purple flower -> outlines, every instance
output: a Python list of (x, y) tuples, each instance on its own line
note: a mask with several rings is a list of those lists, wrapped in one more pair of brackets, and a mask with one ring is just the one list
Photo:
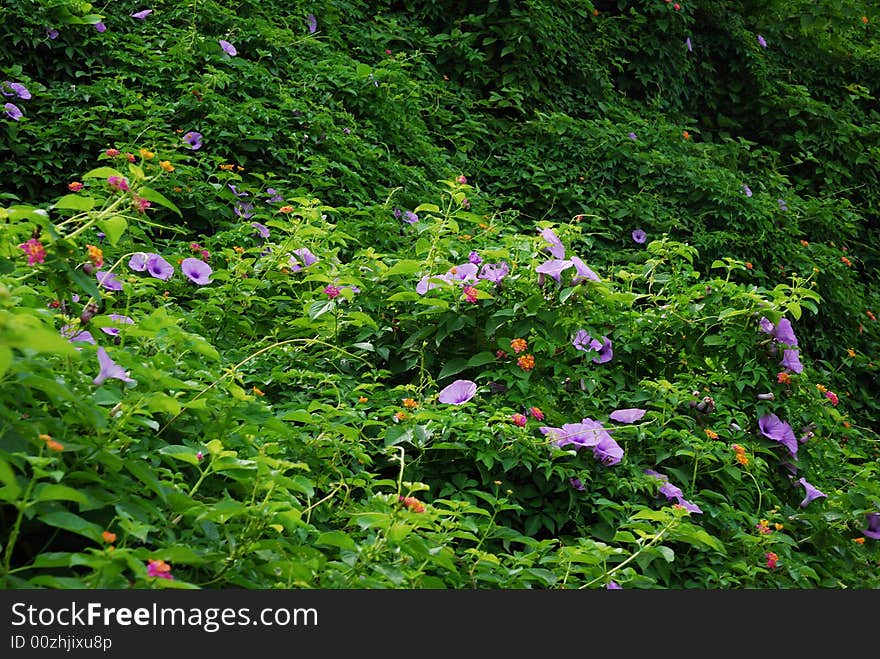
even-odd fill
[(235, 196), (239, 197), (243, 197), (248, 196), (248, 192), (239, 192), (234, 184), (228, 184), (229, 189), (232, 191)]
[(789, 424), (780, 420), (776, 414), (769, 413), (762, 416), (759, 420), (759, 429), (764, 436), (775, 441), (782, 443), (789, 451), (793, 458), (796, 458), (798, 447), (798, 442), (793, 430)]
[(404, 221), (410, 224), (414, 224), (418, 222), (419, 218), (417, 214), (411, 211), (406, 211), (403, 215), (403, 221)]
[[(291, 256), (289, 260), (289, 266), (293, 272), (297, 272), (306, 267), (310, 266), (318, 261), (318, 257), (313, 254), (308, 248), (303, 247), (292, 251), (295, 256)], [(295, 257), (299, 257), (302, 262), (300, 265), (300, 261)]]
[(795, 335), (790, 321), (785, 318), (780, 319), (779, 323), (774, 326), (773, 323), (763, 316), (759, 322), (759, 330), (765, 333), (769, 333), (778, 342), (790, 346), (798, 347), (798, 340)]
[(97, 271), (95, 275), (99, 285), (108, 290), (117, 291), (123, 290), (123, 284), (117, 280), (117, 274), (112, 272)]
[(805, 488), (806, 494), (805, 498), (801, 502), (799, 507), (804, 508), (813, 500), (822, 497), (826, 497), (827, 495), (808, 482), (807, 482), (805, 478), (801, 477), (798, 482)]
[(605, 363), (609, 361), (613, 358), (612, 341), (603, 335), (601, 344), (597, 339), (593, 339), (590, 343), (590, 347), (598, 351), (597, 356), (593, 357), (592, 361), (598, 364)]
[(477, 387), (476, 383), (470, 380), (458, 379), (453, 382), (440, 391), (438, 395), (438, 400), (443, 403), (459, 405), (467, 402), (472, 399), (476, 393)]
[(314, 14), (310, 13), (307, 18), (307, 24), (309, 33), (314, 33), (317, 29), (317, 20)]
[(210, 276), (212, 273), (212, 267), (200, 259), (191, 257), (182, 260), (180, 265), (182, 273), (191, 281), (199, 285), (205, 285), (211, 282)]
[(763, 48), (767, 48), (769, 46), (768, 45), (765, 39), (762, 35), (758, 34), (757, 38), (759, 45), (763, 47)]
[(584, 485), (580, 479), (572, 476), (569, 480), (570, 485), (575, 489), (579, 491), (583, 491), (586, 489)]
[(612, 580), (611, 582), (610, 580), (606, 586), (606, 589), (622, 589), (622, 587), (614, 581)]
[(684, 498), (682, 490), (678, 487), (669, 482), (668, 477), (653, 470), (647, 469), (643, 473), (658, 479), (663, 483), (659, 489), (659, 493), (663, 494), (669, 500), (676, 500), (677, 503), (692, 513), (702, 513), (701, 509), (697, 506)]
[(131, 17), (141, 20), (145, 20), (146, 17), (154, 10), (148, 9), (137, 12), (133, 13), (132, 12)]
[(633, 140), (637, 140), (637, 136), (634, 132), (630, 132), (628, 135), (629, 138)]
[(780, 363), (785, 368), (795, 373), (800, 373), (803, 371), (803, 367), (799, 359), (799, 350), (795, 349), (785, 349), (783, 353), (783, 358)]
[(218, 41), (220, 46), (225, 53), (231, 57), (237, 55), (237, 51), (235, 47), (229, 42), (222, 39)]
[(743, 190), (747, 197), (751, 197), (752, 196), (752, 192), (748, 185), (744, 184), (743, 186)]
[[(108, 317), (116, 323), (121, 324), (134, 324), (134, 320), (127, 316), (118, 314), (109, 314)], [(118, 336), (120, 329), (117, 327), (101, 327), (100, 329), (105, 333), (112, 336)]]
[(590, 335), (583, 329), (579, 329), (572, 338), (571, 344), (578, 350), (587, 351), (589, 350), (588, 346), (591, 339)]
[(173, 275), (174, 269), (172, 265), (159, 255), (154, 253), (149, 253), (146, 262), (146, 271), (153, 277), (158, 279), (167, 281)]
[(560, 240), (552, 229), (547, 228), (540, 231), (540, 235), (548, 244), (543, 247), (551, 254), (551, 255), (557, 259), (564, 259), (565, 255), (565, 249)]
[[(7, 81), (3, 81), (0, 91), (4, 96), (9, 96), (14, 95), (24, 100), (31, 99), (32, 95), (23, 84)], [(8, 93), (6, 92), (6, 88), (12, 90)]]
[(609, 416), (610, 419), (623, 423), (633, 423), (641, 419), (645, 415), (646, 410), (638, 408), (625, 408), (613, 411)]
[(130, 269), (139, 272), (145, 271), (147, 266), (147, 260), (150, 255), (143, 252), (137, 252), (132, 255), (128, 264)]
[(451, 285), (451, 277), (447, 274), (442, 275), (426, 275), (422, 277), (416, 285), (415, 289), (418, 294), (423, 295), (428, 291), (443, 286), (441, 281)]
[(539, 430), (559, 447), (573, 444), (577, 447), (595, 447), (603, 443), (614, 442), (601, 423), (585, 417), (580, 423), (564, 424), (560, 427), (539, 427)]
[(60, 333), (63, 337), (67, 338), (72, 342), (86, 342), (94, 345), (96, 342), (94, 338), (90, 332), (85, 330), (79, 330), (75, 325), (65, 325), (60, 329)]
[(645, 243), (647, 236), (645, 231), (639, 228), (632, 231), (631, 236), (634, 242), (641, 244)]
[(478, 267), (474, 264), (469, 262), (467, 263), (455, 266), (448, 271), (447, 274), (451, 283), (457, 282), (463, 284), (476, 282), (478, 273)]
[(535, 271), (540, 274), (548, 274), (558, 282), (561, 282), (561, 273), (566, 269), (572, 267), (573, 263), (571, 260), (565, 259), (551, 259), (536, 267)]
[(396, 219), (401, 219), (402, 215), (402, 212), (400, 208), (396, 207), (394, 207), (392, 213), (393, 217)]
[(47, 36), (50, 40), (54, 40), (55, 39), (59, 36), (59, 32), (57, 29), (51, 28), (47, 28), (46, 32)]
[(270, 236), (270, 232), (268, 228), (264, 224), (257, 222), (252, 222), (251, 226), (257, 229), (258, 235), (263, 238), (267, 238)]
[(99, 346), (97, 349), (97, 354), (100, 368), (98, 376), (93, 381), (93, 385), (100, 385), (107, 379), (112, 378), (121, 380), (130, 383), (135, 381), (128, 376), (123, 368), (114, 362), (110, 357), (104, 348)]
[(594, 457), (606, 466), (613, 466), (617, 464), (622, 460), (623, 454), (623, 450), (611, 436), (606, 432), (603, 438), (593, 449)]
[(183, 135), (183, 141), (190, 145), (193, 150), (198, 150), (202, 145), (202, 139), (203, 137), (201, 133), (194, 131), (190, 131)]
[(570, 259), (576, 270), (576, 274), (571, 281), (572, 284), (577, 284), (587, 280), (598, 282), (602, 282), (597, 274), (590, 268), (577, 256), (572, 256)]
[(780, 198), (777, 200), (780, 210), (782, 211), (786, 211), (789, 209), (788, 208), (784, 199)]
[(23, 114), (21, 110), (17, 106), (12, 103), (6, 103), (4, 106), (5, 113), (7, 117), (15, 121), (19, 121)]
[(277, 191), (273, 188), (267, 188), (265, 192), (270, 196), (268, 200), (270, 202), (277, 202), (284, 201), (283, 196), (277, 193)]
[(685, 39), (685, 44), (688, 51), (692, 53), (693, 49), (692, 43), (690, 37), (689, 37)]
[(468, 256), (469, 262), (479, 266), (482, 262), (482, 259), (476, 251), (471, 251)]
[(104, 21), (100, 21), (94, 24), (94, 29), (100, 33), (102, 33), (106, 31), (106, 25), (102, 22)]
[(873, 539), (880, 540), (880, 513), (876, 512), (866, 513), (866, 518), (868, 527), (862, 531), (863, 535)]
[(487, 263), (483, 265), (478, 276), (481, 279), (487, 280), (497, 284), (499, 284), (509, 272), (509, 265), (505, 262), (500, 262), (498, 263)]
[(234, 208), (234, 213), (243, 219), (248, 219), (255, 214), (254, 208), (252, 203), (248, 202), (237, 202)]

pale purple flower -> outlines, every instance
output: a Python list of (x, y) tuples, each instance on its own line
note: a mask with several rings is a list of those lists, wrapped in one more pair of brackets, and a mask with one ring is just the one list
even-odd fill
[[(0, 91), (4, 96), (10, 96), (14, 95), (24, 100), (32, 98), (31, 94), (23, 84), (9, 81), (3, 81)], [(6, 91), (7, 87), (10, 91), (8, 94)]]
[(803, 366), (799, 359), (799, 350), (795, 349), (785, 349), (783, 352), (783, 357), (780, 363), (783, 367), (795, 373), (801, 373), (803, 370)]
[(641, 419), (645, 415), (646, 410), (638, 408), (625, 408), (613, 411), (609, 416), (610, 419), (623, 423), (633, 423)]
[(585, 417), (580, 423), (574, 423), (564, 424), (560, 427), (539, 427), (539, 430), (559, 447), (573, 444), (577, 447), (594, 447), (604, 442), (613, 441), (601, 423)]
[(572, 284), (577, 284), (587, 280), (598, 282), (602, 282), (598, 275), (577, 256), (572, 256), (570, 259), (576, 270), (576, 274), (571, 281)]
[(150, 255), (143, 252), (137, 252), (132, 255), (128, 264), (130, 269), (139, 272), (145, 271), (147, 266), (147, 260)]
[(744, 184), (743, 186), (743, 190), (745, 194), (747, 197), (751, 197), (753, 193), (748, 185)]
[(237, 51), (235, 47), (228, 41), (222, 39), (218, 41), (220, 46), (225, 53), (231, 57), (237, 55)]
[(238, 216), (243, 219), (248, 219), (254, 216), (255, 213), (253, 204), (249, 202), (236, 202), (234, 209), (234, 213)]
[(190, 131), (183, 135), (183, 141), (190, 145), (192, 150), (197, 150), (202, 147), (202, 139), (203, 137), (201, 133), (196, 131)]
[(283, 196), (277, 193), (277, 191), (273, 188), (267, 188), (265, 191), (269, 196), (268, 202), (279, 202), (284, 201)]
[(611, 582), (610, 580), (606, 586), (606, 589), (622, 589), (622, 587), (614, 581), (612, 580)]
[(566, 259), (551, 259), (536, 267), (535, 271), (540, 274), (548, 274), (558, 282), (561, 282), (561, 274), (564, 270), (573, 266), (573, 261)]
[(586, 488), (580, 479), (576, 477), (570, 477), (569, 480), (570, 485), (575, 489), (579, 491), (585, 491)]
[(487, 280), (492, 282), (498, 284), (506, 277), (509, 272), (509, 265), (505, 262), (501, 262), (497, 263), (487, 263), (483, 265), (478, 276), (481, 279)]
[(628, 135), (629, 138), (633, 140), (637, 140), (637, 136), (634, 132), (630, 132)]
[(545, 249), (554, 257), (557, 259), (564, 259), (565, 255), (565, 248), (558, 237), (552, 229), (547, 228), (540, 231), (540, 235), (548, 244), (543, 247)]
[(309, 33), (314, 33), (317, 29), (317, 20), (314, 14), (310, 13), (307, 18), (307, 24)]
[(768, 45), (765, 39), (762, 35), (758, 34), (757, 38), (759, 45), (763, 47), (763, 48), (767, 48), (769, 46)]
[(104, 21), (100, 21), (94, 24), (94, 29), (100, 33), (102, 33), (106, 31), (106, 25), (102, 22)]
[(243, 197), (248, 196), (248, 192), (239, 192), (235, 185), (233, 184), (228, 184), (229, 189), (232, 191), (235, 196), (239, 197)]
[(11, 119), (18, 122), (23, 115), (23, 113), (17, 106), (12, 103), (5, 103), (4, 108), (6, 116)]
[(479, 266), (482, 262), (482, 259), (476, 251), (471, 251), (468, 256), (469, 262)]
[(438, 395), (438, 400), (443, 403), (459, 405), (470, 401), (476, 393), (477, 389), (476, 383), (470, 380), (458, 379), (453, 382), (440, 391)]
[(398, 207), (394, 207), (392, 213), (393, 217), (396, 219), (401, 219), (403, 211)]
[(59, 35), (60, 34), (58, 30), (53, 28), (48, 28), (46, 31), (47, 37), (51, 40), (52, 40), (56, 39)]
[(213, 281), (210, 277), (212, 270), (211, 266), (200, 259), (191, 257), (182, 260), (180, 267), (184, 275), (191, 281), (199, 285), (205, 285)]
[(469, 262), (455, 266), (448, 271), (447, 275), (452, 283), (457, 282), (463, 284), (476, 282), (478, 275), (478, 266)]
[(146, 261), (146, 271), (153, 277), (158, 279), (167, 281), (173, 276), (174, 269), (171, 264), (158, 254), (150, 253)]
[(97, 271), (95, 275), (99, 285), (107, 290), (118, 291), (124, 290), (122, 282), (118, 281), (116, 273), (111, 272)]
[(590, 346), (598, 352), (597, 356), (593, 357), (592, 361), (598, 364), (605, 363), (609, 361), (613, 358), (612, 341), (603, 335), (601, 344), (597, 339), (593, 339), (590, 343)]
[(876, 540), (880, 540), (880, 513), (876, 512), (866, 513), (867, 528), (862, 531), (863, 535)]
[(692, 53), (693, 49), (692, 43), (690, 37), (686, 37), (685, 44), (688, 51)]
[(775, 327), (773, 323), (765, 317), (761, 317), (759, 321), (759, 328), (761, 332), (771, 334), (773, 333)]
[(631, 234), (633, 241), (639, 244), (642, 244), (646, 242), (647, 235), (645, 231), (639, 228), (633, 230)]
[(406, 211), (403, 215), (403, 220), (409, 224), (414, 224), (419, 222), (419, 218), (417, 214), (411, 211)]
[(759, 321), (759, 327), (760, 331), (769, 334), (779, 343), (794, 347), (798, 346), (798, 340), (793, 331), (791, 323), (788, 319), (784, 318), (780, 319), (779, 323), (775, 325), (763, 316)]
[[(134, 320), (127, 316), (118, 314), (109, 314), (108, 317), (116, 323), (119, 324), (134, 324)], [(100, 329), (105, 333), (112, 336), (118, 336), (120, 331), (119, 327), (114, 327), (101, 327)]]
[(99, 364), (99, 374), (93, 381), (93, 385), (100, 385), (106, 380), (111, 378), (121, 380), (124, 382), (131, 383), (136, 381), (127, 375), (124, 369), (112, 360), (104, 348), (99, 346), (97, 349), (97, 353)]
[(611, 436), (606, 432), (604, 437), (593, 449), (594, 457), (606, 466), (613, 466), (617, 464), (622, 460), (623, 454), (623, 450)]
[(257, 230), (259, 236), (263, 238), (269, 238), (270, 234), (268, 227), (261, 223), (257, 222), (252, 222), (251, 226)]
[(145, 20), (146, 18), (153, 10), (149, 9), (145, 9), (147, 10), (143, 10), (131, 14), (131, 17), (141, 20)]
[[(303, 247), (292, 251), (295, 256), (290, 256), (289, 263), (290, 267), (293, 272), (297, 272), (304, 268), (312, 265), (318, 261), (318, 257), (311, 252), (308, 248)], [(295, 258), (299, 256), (299, 260)]]
[(424, 295), (427, 291), (444, 286), (442, 282), (447, 284), (451, 284), (450, 277), (446, 274), (442, 275), (426, 275), (422, 277), (416, 285), (415, 291), (419, 294)]
[(827, 495), (808, 482), (807, 482), (805, 478), (801, 477), (798, 482), (805, 488), (806, 494), (805, 498), (800, 502), (800, 508), (804, 508), (814, 499), (827, 496)]
[(798, 442), (793, 430), (789, 424), (780, 420), (776, 414), (772, 413), (767, 413), (759, 419), (759, 428), (762, 434), (768, 438), (781, 443), (787, 448), (794, 459), (797, 459)]
[(692, 513), (702, 513), (701, 509), (694, 504), (686, 500), (681, 489), (669, 482), (668, 476), (646, 468), (643, 473), (658, 479), (663, 483), (659, 489), (659, 493), (663, 494), (668, 500), (674, 500), (680, 505)]
[(64, 338), (68, 338), (70, 342), (86, 342), (94, 345), (96, 342), (94, 338), (90, 332), (86, 330), (79, 330), (77, 326), (71, 325), (65, 325), (60, 329), (60, 333)]
[(788, 209), (787, 205), (784, 199), (780, 198), (777, 199), (777, 200), (779, 207), (781, 211), (787, 211)]
[(584, 351), (589, 351), (589, 344), (592, 339), (590, 335), (583, 329), (579, 329), (572, 338), (571, 343), (576, 349)]

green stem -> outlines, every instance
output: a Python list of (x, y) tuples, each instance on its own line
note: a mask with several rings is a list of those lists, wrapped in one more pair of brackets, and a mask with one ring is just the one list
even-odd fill
[[(36, 477), (32, 477), (18, 506), (18, 512), (7, 542), (4, 555), (2, 575), (4, 579), (9, 574), (11, 565), (12, 555), (19, 534), (25, 511), (29, 505), (29, 499), (38, 480)], [(42, 457), (44, 446), (40, 445), (39, 457)]]

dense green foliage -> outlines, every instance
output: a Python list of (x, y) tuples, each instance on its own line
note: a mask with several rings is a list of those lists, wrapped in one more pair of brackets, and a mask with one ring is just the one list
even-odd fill
[(880, 588), (880, 405), (876, 399), (879, 312), (880, 109), (871, 84), (880, 78), (880, 38), (865, 2), (695, 1), (271, 2), (113, 2), (103, 10), (78, 0), (11, 0), (0, 7), (0, 151), (0, 585), (7, 588), (728, 588)]

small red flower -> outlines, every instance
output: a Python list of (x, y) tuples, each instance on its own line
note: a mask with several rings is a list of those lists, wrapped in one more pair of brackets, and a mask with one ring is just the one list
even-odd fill
[(77, 181), (70, 182), (67, 187), (70, 191), (75, 192), (82, 190), (84, 186), (81, 182)]
[(778, 560), (778, 555), (773, 552), (767, 552), (765, 555), (767, 560), (766, 565), (769, 569), (776, 569)]
[(527, 421), (527, 417), (520, 413), (515, 413), (511, 415), (511, 421), (516, 425), (522, 427), (526, 425)]

